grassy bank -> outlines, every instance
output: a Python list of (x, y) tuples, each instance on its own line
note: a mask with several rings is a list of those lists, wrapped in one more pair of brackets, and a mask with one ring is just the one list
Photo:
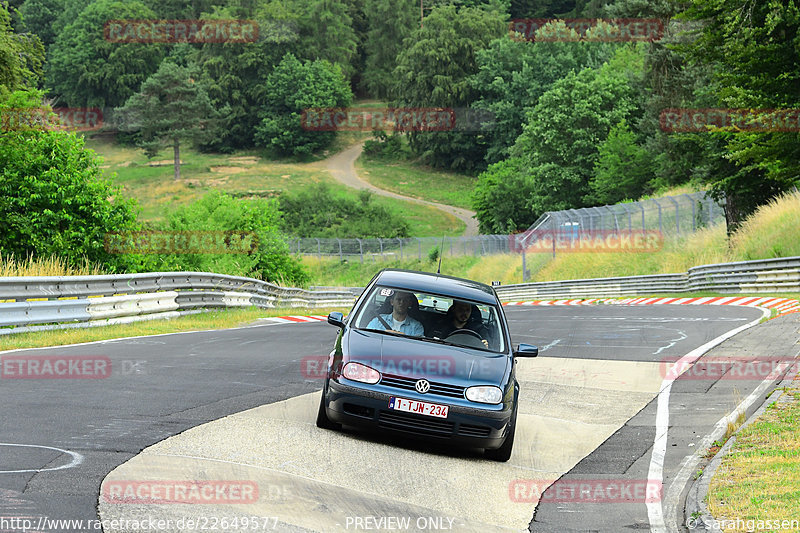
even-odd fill
[[(800, 241), (797, 228), (800, 228), (800, 193), (794, 193), (779, 199), (761, 208), (746, 222), (728, 243), (724, 225), (707, 228), (683, 237), (666, 239), (659, 250), (651, 252), (587, 253), (560, 253), (553, 257), (551, 252), (526, 254), (526, 265), (531, 275), (530, 281), (552, 281), (686, 272), (691, 267), (708, 264), (800, 255)], [(312, 274), (313, 284), (343, 286), (364, 285), (379, 269), (390, 267), (429, 271), (436, 271), (436, 263), (429, 263), (425, 257), (427, 250), (422, 250), (423, 260), (386, 260), (371, 258), (362, 263), (357, 257), (342, 263), (338, 258), (303, 257)], [(484, 257), (446, 257), (443, 262), (442, 273), (475, 279), (487, 283), (496, 279), (505, 284), (522, 282), (521, 256), (517, 255), (499, 255)]]
[[(140, 208), (139, 218), (144, 221), (156, 222), (163, 221), (168, 210), (194, 201), (212, 189), (221, 190), (238, 197), (249, 198), (272, 198), (283, 192), (297, 192), (317, 183), (325, 183), (340, 196), (357, 199), (358, 192), (342, 185), (334, 179), (319, 161), (307, 163), (266, 160), (257, 150), (241, 151), (231, 155), (202, 153), (186, 148), (182, 149), (181, 180), (174, 180), (172, 154), (165, 149), (152, 159), (148, 159), (140, 149), (113, 144), (108, 138), (87, 139), (87, 146), (102, 156), (104, 173), (122, 187), (125, 195), (136, 199)], [(375, 196), (373, 202), (403, 216), (409, 223), (412, 236), (446, 235), (453, 236), (463, 234), (465, 224), (453, 216), (436, 209), (415, 203), (391, 198)]]
[(683, 272), (694, 266), (716, 263), (795, 256), (800, 256), (800, 239), (797, 232), (800, 227), (800, 193), (791, 193), (762, 206), (744, 222), (728, 243), (724, 224), (708, 228), (684, 237), (665, 240), (663, 248), (657, 252), (637, 253), (580, 253), (562, 254), (546, 264), (534, 276), (534, 281), (543, 281)]
[(261, 318), (291, 315), (326, 315), (333, 311), (349, 312), (349, 308), (323, 308), (311, 310), (294, 308), (288, 309), (267, 309), (251, 308), (241, 309), (221, 310), (184, 316), (172, 319), (144, 321), (110, 326), (43, 331), (0, 336), (0, 351), (15, 349), (65, 345), (120, 338), (164, 334), (169, 333), (223, 329), (245, 326)]
[[(724, 457), (710, 484), (707, 503), (710, 511), (717, 520), (742, 520), (741, 527), (725, 528), (725, 531), (771, 531), (790, 530), (795, 531), (800, 520), (800, 410), (800, 381), (796, 380), (796, 386), (787, 392), (794, 401), (771, 404), (757, 420), (738, 434), (729, 454)], [(758, 521), (795, 520), (794, 527), (766, 527), (757, 525)]]
[(356, 166), (359, 176), (366, 180), (376, 187), (403, 195), (468, 209), (472, 209), (470, 198), (476, 179), (465, 175), (446, 172), (412, 163), (404, 160), (398, 161), (391, 161), (373, 158), (363, 155), (356, 161)]

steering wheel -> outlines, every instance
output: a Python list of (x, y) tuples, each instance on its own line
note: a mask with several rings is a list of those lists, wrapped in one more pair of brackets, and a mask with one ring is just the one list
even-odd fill
[(471, 335), (480, 340), (483, 340), (482, 336), (473, 330), (464, 328), (465, 329), (459, 329), (455, 330), (448, 335), (447, 338), (457, 334), (467, 334)]

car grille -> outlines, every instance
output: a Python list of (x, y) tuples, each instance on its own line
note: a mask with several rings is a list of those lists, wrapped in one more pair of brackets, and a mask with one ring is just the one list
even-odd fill
[(458, 431), (459, 435), (470, 437), (489, 437), (491, 430), (491, 428), (485, 426), (481, 426), (466, 424), (461, 424)]
[[(464, 388), (459, 386), (450, 385), (445, 383), (430, 381), (430, 389), (428, 394), (433, 394), (456, 398), (464, 398)], [(381, 380), (380, 384), (406, 390), (415, 391), (415, 384), (421, 378), (412, 378), (390, 375), (384, 375)]]
[(453, 433), (454, 423), (449, 421), (396, 412), (380, 411), (378, 420), (379, 426), (391, 429), (431, 435), (449, 436)]

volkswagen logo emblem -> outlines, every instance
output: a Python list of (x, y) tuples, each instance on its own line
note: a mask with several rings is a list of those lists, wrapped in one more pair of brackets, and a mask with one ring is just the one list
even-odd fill
[(427, 380), (423, 379), (417, 381), (415, 385), (415, 389), (420, 393), (427, 393), (430, 389), (430, 384)]

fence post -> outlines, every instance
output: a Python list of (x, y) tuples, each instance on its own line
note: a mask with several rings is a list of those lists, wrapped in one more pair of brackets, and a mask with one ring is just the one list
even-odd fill
[(363, 247), (361, 239), (356, 238), (357, 242), (358, 240), (360, 251), (360, 258), (362, 265), (364, 261), (363, 252)]
[(385, 261), (385, 258), (383, 254), (383, 248), (382, 239), (380, 238), (378, 238), (379, 243), (380, 247), (380, 254), (383, 260), (384, 259)]
[(318, 256), (321, 260), (321, 242), (319, 238), (316, 239), (318, 246)]
[(339, 248), (340, 262), (343, 261), (343, 257), (341, 240), (338, 238), (336, 238)]
[(400, 254), (401, 262), (403, 259), (403, 245), (402, 240), (403, 239), (399, 238), (398, 239), (400, 250)]
[(676, 228), (676, 232), (679, 236), (680, 233), (679, 214), (679, 205), (673, 197), (669, 196), (667, 198), (674, 204), (675, 208)]
[(692, 209), (692, 225), (693, 231), (696, 231), (696, 208), (695, 201), (694, 197), (687, 194), (683, 194), (684, 197), (685, 195), (688, 199), (689, 198)]

